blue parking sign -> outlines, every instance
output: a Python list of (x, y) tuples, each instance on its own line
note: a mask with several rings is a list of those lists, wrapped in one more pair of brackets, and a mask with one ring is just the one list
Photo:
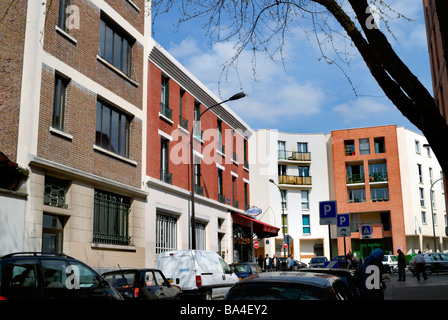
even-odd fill
[(350, 227), (350, 214), (340, 214), (338, 215), (337, 216), (337, 227)]
[(337, 224), (337, 210), (336, 201), (323, 201), (319, 203), (320, 221), (320, 225), (330, 225)]

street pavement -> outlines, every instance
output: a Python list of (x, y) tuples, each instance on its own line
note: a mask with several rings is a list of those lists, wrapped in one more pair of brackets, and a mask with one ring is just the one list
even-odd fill
[(411, 272), (407, 271), (406, 274), (406, 281), (398, 281), (398, 273), (391, 274), (391, 280), (385, 282), (386, 286), (385, 295), (385, 300), (448, 300), (448, 273), (440, 274), (433, 274), (424, 281), (422, 276), (420, 282)]

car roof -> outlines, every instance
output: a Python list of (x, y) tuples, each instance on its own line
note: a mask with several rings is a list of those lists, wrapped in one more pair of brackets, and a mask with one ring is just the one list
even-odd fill
[(0, 259), (18, 258), (25, 257), (46, 257), (59, 258), (72, 259), (77, 260), (77, 259), (62, 253), (63, 254), (55, 253), (35, 252), (17, 252), (8, 254), (5, 255), (0, 257)]
[(299, 272), (303, 272), (322, 273), (326, 273), (334, 275), (340, 275), (349, 274), (353, 275), (355, 272), (355, 271), (351, 269), (331, 268), (304, 268), (299, 271)]
[(113, 270), (106, 272), (102, 273), (102, 275), (117, 274), (115, 273), (121, 274), (119, 273), (138, 272), (155, 271), (160, 271), (159, 269), (151, 268), (127, 268), (125, 269), (119, 269)]
[(250, 276), (238, 282), (240, 283), (255, 282), (261, 283), (259, 282), (272, 283), (279, 282), (311, 285), (325, 287), (334, 282), (341, 279), (333, 275), (321, 273), (305, 272), (294, 272), (290, 271), (286, 272), (278, 272), (265, 272)]

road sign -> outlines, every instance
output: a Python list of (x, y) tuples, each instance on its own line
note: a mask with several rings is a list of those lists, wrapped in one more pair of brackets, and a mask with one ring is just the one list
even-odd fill
[(351, 236), (350, 225), (350, 214), (338, 214), (337, 217), (337, 236), (340, 237), (349, 237)]
[(337, 224), (337, 210), (336, 201), (323, 201), (319, 203), (320, 221), (320, 225), (332, 225)]
[(246, 214), (253, 216), (259, 216), (257, 215), (261, 214), (262, 211), (263, 210), (255, 206), (251, 206), (246, 212)]
[(259, 248), (259, 242), (258, 241), (254, 241), (253, 244), (254, 248), (257, 249)]
[(361, 233), (362, 239), (371, 239), (372, 237), (372, 226), (370, 225), (361, 225), (360, 231)]
[(285, 235), (284, 238), (284, 243), (288, 244), (292, 244), (292, 237), (289, 235)]
[(286, 248), (288, 247), (288, 244), (284, 243), (283, 242), (283, 247)]

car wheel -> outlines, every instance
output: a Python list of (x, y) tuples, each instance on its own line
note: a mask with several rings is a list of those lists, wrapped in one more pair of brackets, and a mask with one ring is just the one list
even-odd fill
[(432, 269), (429, 267), (425, 268), (425, 270), (426, 276), (430, 276), (432, 273)]

